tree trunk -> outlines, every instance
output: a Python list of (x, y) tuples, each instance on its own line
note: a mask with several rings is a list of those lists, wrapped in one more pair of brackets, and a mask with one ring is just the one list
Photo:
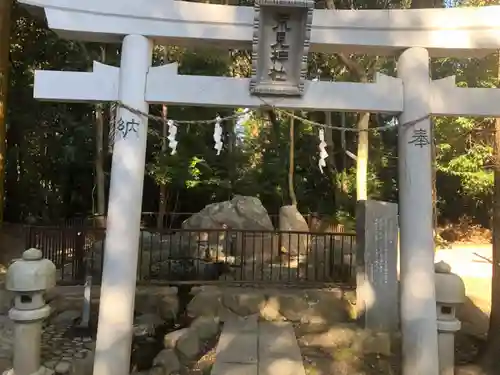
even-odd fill
[(97, 227), (103, 227), (106, 208), (105, 189), (105, 183), (106, 185), (104, 166), (105, 160), (105, 156), (103, 143), (104, 131), (104, 110), (105, 112), (104, 104), (97, 104), (95, 107), (95, 124), (96, 150), (95, 163), (96, 181), (95, 181), (97, 193), (97, 204), (96, 211)]
[[(161, 230), (165, 228), (165, 218), (167, 206), (167, 188), (166, 184), (160, 184), (159, 203), (159, 210), (157, 220), (157, 228)], [(164, 120), (162, 124), (162, 144), (161, 146), (162, 154), (166, 153), (167, 149), (167, 136), (168, 136), (167, 132), (168, 128), (166, 118), (167, 120), (167, 113), (168, 109), (166, 105), (162, 105), (162, 116)]]
[(10, 31), (12, 7), (12, 0), (0, 0), (0, 227), (3, 222), (4, 198), (4, 186), (6, 155), (6, 134), (7, 100), (7, 93), (9, 85), (9, 81), (8, 77), (10, 62), (9, 58), (10, 48)]
[[(97, 193), (96, 222), (97, 227), (101, 228), (105, 226), (106, 206), (106, 199), (105, 195), (106, 187), (106, 180), (104, 168), (105, 163), (104, 140), (104, 127), (105, 129), (104, 121), (105, 105), (101, 103), (95, 106), (95, 126), (96, 150), (95, 163), (96, 181), (95, 181)], [(101, 62), (105, 64), (106, 58), (106, 46), (101, 46)]]
[[(368, 162), (369, 138), (368, 130), (369, 126), (370, 113), (359, 113), (357, 126), (358, 132), (358, 144), (356, 165), (356, 196), (358, 201), (367, 199), (367, 184)], [(360, 82), (364, 83), (368, 83), (368, 76), (363, 67), (354, 60), (341, 53), (340, 52), (337, 56), (344, 66), (352, 73), (357, 76)], [(333, 10), (335, 9), (335, 4), (333, 0), (326, 0), (325, 3), (326, 8)]]
[(367, 185), (368, 163), (369, 139), (368, 129), (369, 125), (370, 113), (363, 112), (359, 114), (357, 127), (359, 132), (358, 135), (357, 156), (356, 163), (356, 201), (367, 200)]
[(235, 130), (236, 120), (227, 120), (228, 148), (228, 155), (227, 159), (228, 167), (228, 176), (230, 185), (229, 192), (229, 201), (233, 197), (235, 189), (236, 179), (237, 175), (236, 174), (236, 166), (234, 158), (234, 154), (236, 138)]
[(436, 144), (434, 124), (431, 119), (431, 130), (432, 164), (432, 193), (433, 215), (433, 221), (434, 229), (433, 227), (434, 241), (435, 244), (439, 243), (438, 233), (437, 229), (438, 225), (438, 221), (437, 202), (438, 198), (437, 191), (437, 170), (436, 155), (437, 157), (436, 148)]
[[(492, 225), (493, 233), (492, 270), (492, 281), (491, 310), (489, 326), (486, 345), (482, 354), (480, 361), (481, 368), (485, 374), (492, 375), (500, 373), (500, 361), (498, 361), (498, 353), (500, 353), (500, 257), (500, 118), (495, 119), (494, 160), (494, 169), (493, 215)], [(498, 87), (500, 87), (500, 51), (498, 54)]]
[(292, 116), (290, 119), (290, 124), (289, 133), (290, 137), (289, 156), (289, 167), (288, 178), (289, 192), (292, 205), (297, 206), (297, 199), (294, 188), (294, 134), (295, 130), (294, 123), (295, 120)]

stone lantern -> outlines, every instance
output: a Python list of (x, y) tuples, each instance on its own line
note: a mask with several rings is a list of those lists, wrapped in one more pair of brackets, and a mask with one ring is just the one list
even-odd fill
[(436, 304), (437, 312), (438, 340), (439, 367), (440, 375), (454, 375), (454, 354), (455, 350), (454, 343), (454, 335), (461, 329), (461, 322), (457, 319), (456, 314), (457, 308), (465, 302), (466, 295), (465, 292), (465, 286), (462, 280), (458, 275), (451, 273), (451, 268), (443, 262), (436, 264), (435, 271)]
[(56, 267), (50, 260), (44, 259), (40, 250), (32, 248), (24, 252), (21, 259), (14, 261), (8, 269), (6, 277), (6, 289), (13, 293), (14, 305), (9, 312), (9, 317), (14, 323), (14, 338), (13, 369), (6, 373), (14, 375), (31, 375), (46, 374), (48, 369), (41, 367), (40, 362), (42, 321), (50, 315), (50, 307), (45, 303), (44, 292), (56, 285)]

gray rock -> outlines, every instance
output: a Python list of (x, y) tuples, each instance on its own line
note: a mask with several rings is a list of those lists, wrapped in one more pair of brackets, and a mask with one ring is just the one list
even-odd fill
[(55, 370), (54, 368), (56, 374), (70, 374), (72, 371), (72, 362), (62, 361), (55, 366)]
[(179, 338), (187, 332), (189, 328), (183, 328), (169, 333), (164, 336), (164, 347), (167, 349), (171, 349), (175, 348), (176, 345)]
[(246, 291), (233, 292), (229, 291), (223, 295), (223, 304), (238, 315), (242, 316), (246, 316), (255, 314), (259, 312), (262, 305), (264, 305), (266, 299), (264, 293), (252, 292), (244, 292)]
[(300, 336), (299, 341), (302, 346), (315, 347), (319, 348), (328, 352), (344, 347), (351, 347), (359, 338), (358, 332), (360, 328), (355, 324), (340, 324), (333, 327), (324, 326), (318, 332), (314, 332), (314, 328), (310, 330), (313, 332), (307, 332), (303, 335)]
[(39, 371), (38, 374), (39, 375), (54, 375), (54, 373), (55, 373), (53, 369), (50, 369), (42, 366)]
[[(340, 297), (337, 297), (332, 293), (328, 291), (319, 291), (311, 295), (311, 299), (309, 304), (309, 308), (305, 311), (301, 312), (302, 317), (301, 320), (302, 323), (317, 324), (326, 324), (330, 326), (348, 321), (350, 317), (350, 306), (348, 301)], [(296, 305), (301, 307), (301, 305)]]
[(300, 322), (304, 313), (309, 309), (309, 305), (304, 296), (293, 294), (280, 294), (278, 297), (281, 315), (285, 317), (288, 321)]
[(44, 364), (42, 365), (46, 367), (46, 368), (53, 369), (56, 367), (57, 363), (57, 361), (55, 360), (50, 360), (43, 363)]
[[(309, 232), (309, 228), (307, 223), (303, 216), (301, 215), (296, 206), (291, 205), (289, 206), (284, 206), (280, 208), (279, 217), (279, 221), (280, 231), (305, 232)], [(303, 234), (283, 233), (281, 236), (281, 242), (282, 246), (280, 250), (281, 251), (294, 256), (301, 254), (303, 255), (307, 253), (309, 246), (309, 235)]]
[(190, 329), (184, 331), (182, 335), (177, 340), (175, 348), (180, 355), (180, 359), (186, 362), (189, 362), (197, 358), (197, 357), (201, 351), (201, 343), (198, 336), (196, 330)]
[(269, 321), (280, 321), (284, 319), (280, 312), (280, 304), (278, 298), (274, 296), (270, 296), (261, 307), (259, 312), (259, 316), (263, 319)]
[(160, 317), (164, 320), (172, 320), (176, 319), (179, 309), (179, 302), (177, 294), (170, 294), (162, 296), (158, 308)]
[(177, 373), (181, 370), (181, 366), (180, 362), (173, 349), (164, 349), (156, 356), (153, 362), (153, 367), (159, 367), (163, 369), (162, 375), (169, 375)]
[(246, 196), (236, 196), (230, 201), (215, 203), (206, 206), (203, 210), (187, 219), (182, 226), (186, 229), (223, 229), (225, 226), (230, 229), (270, 230), (274, 229), (272, 223), (266, 210), (258, 198)]
[(188, 304), (187, 309), (188, 314), (190, 317), (207, 316), (217, 316), (222, 307), (221, 300), (221, 291), (217, 289), (208, 289), (204, 291), (196, 294)]
[(218, 317), (197, 317), (192, 323), (190, 329), (195, 330), (200, 340), (207, 340), (212, 338), (216, 336), (219, 330), (219, 325), (220, 321)]

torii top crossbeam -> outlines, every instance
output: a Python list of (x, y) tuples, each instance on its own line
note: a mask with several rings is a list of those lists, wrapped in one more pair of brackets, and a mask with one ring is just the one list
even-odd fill
[[(100, 42), (119, 42), (126, 34), (137, 34), (146, 36), (161, 44), (180, 45), (206, 45), (212, 43), (223, 48), (249, 48), (252, 40), (254, 13), (253, 7), (218, 5), (170, 0), (19, 0), (24, 4), (44, 8), (49, 27), (64, 38)], [(479, 8), (431, 9), (407, 10), (314, 10), (310, 52), (353, 52), (380, 55), (390, 55), (410, 47), (425, 47), (432, 56), (449, 57), (480, 56), (500, 49), (500, 5)]]

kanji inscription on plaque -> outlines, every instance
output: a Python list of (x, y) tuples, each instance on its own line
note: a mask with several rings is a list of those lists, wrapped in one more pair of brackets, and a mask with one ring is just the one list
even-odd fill
[(252, 56), (252, 77), (250, 85), (250, 93), (257, 95), (297, 96), (303, 95), (312, 19), (313, 6), (314, 2), (307, 0), (256, 0), (255, 5), (254, 34)]

